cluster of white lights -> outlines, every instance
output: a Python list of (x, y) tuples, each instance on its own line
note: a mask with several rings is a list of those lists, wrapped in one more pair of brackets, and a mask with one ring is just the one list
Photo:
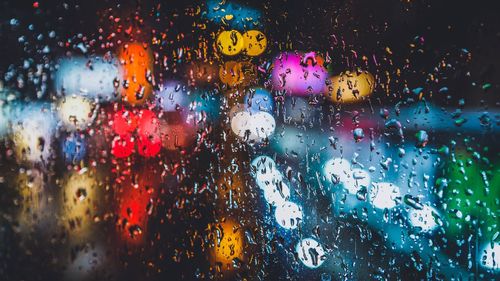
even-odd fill
[(399, 187), (391, 183), (382, 182), (380, 183), (373, 183), (371, 187), (370, 186), (371, 181), (370, 176), (367, 172), (361, 169), (352, 168), (350, 163), (346, 160), (341, 158), (334, 158), (327, 161), (324, 166), (323, 172), (328, 181), (336, 184), (340, 183), (350, 194), (355, 194), (362, 188), (369, 188), (369, 197), (370, 201), (375, 208), (382, 209), (390, 209), (396, 207), (396, 199), (400, 196)]
[[(391, 209), (396, 207), (401, 196), (400, 188), (395, 184), (387, 182), (372, 182), (369, 173), (363, 169), (353, 168), (347, 160), (340, 158), (334, 158), (327, 161), (324, 166), (323, 171), (324, 175), (328, 181), (336, 184), (340, 184), (351, 194), (355, 194), (363, 188), (368, 189), (368, 198), (373, 207), (380, 209)], [(437, 211), (433, 208), (427, 205), (423, 205), (422, 209), (411, 208), (408, 213), (408, 219), (411, 225), (420, 229), (424, 232), (430, 232), (438, 226), (439, 222), (439, 217)]]
[(72, 95), (60, 98), (56, 103), (33, 103), (28, 105), (21, 103), (14, 105), (9, 108), (9, 114), (6, 118), (1, 120), (6, 131), (12, 132), (12, 139), (14, 142), (16, 155), (20, 159), (31, 162), (39, 162), (48, 160), (53, 154), (52, 148), (54, 136), (59, 126), (69, 132), (86, 129), (93, 121), (96, 113), (95, 109), (97, 105), (90, 100), (81, 96)]
[(287, 200), (290, 198), (290, 189), (287, 184), (283, 181), (283, 175), (277, 169), (274, 160), (266, 156), (260, 156), (252, 161), (252, 165), (255, 169), (255, 179), (257, 184), (264, 194), (264, 197), (268, 203), (276, 207), (276, 219), (280, 225), (287, 229), (296, 229), (302, 217), (302, 210), (298, 205)]
[[(230, 115), (231, 121), (231, 128), (234, 134), (247, 142), (252, 141), (261, 141), (267, 138), (273, 134), (276, 127), (276, 123), (274, 117), (270, 113), (263, 111), (254, 112), (246, 110), (238, 111), (234, 112), (234, 109)], [(235, 108), (241, 108), (240, 106)]]
[[(278, 224), (282, 227), (289, 230), (296, 229), (302, 221), (303, 217), (302, 208), (297, 204), (288, 200), (290, 197), (290, 189), (287, 184), (283, 181), (283, 176), (279, 170), (277, 170), (274, 160), (266, 156), (259, 156), (252, 161), (252, 167), (255, 169), (253, 174), (256, 182), (259, 187), (264, 193), (264, 197), (268, 203), (276, 207), (275, 212), (275, 218)], [(323, 248), (317, 241), (312, 238), (304, 238), (296, 246), (296, 251), (299, 258), (306, 267), (313, 268), (318, 268), (324, 261), (326, 256)]]

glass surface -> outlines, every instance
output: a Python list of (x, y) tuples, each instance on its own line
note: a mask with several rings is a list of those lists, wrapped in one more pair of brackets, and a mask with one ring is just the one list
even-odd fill
[(500, 279), (500, 19), (496, 1), (367, 0), (185, 1), (0, 1), (0, 280), (494, 280)]

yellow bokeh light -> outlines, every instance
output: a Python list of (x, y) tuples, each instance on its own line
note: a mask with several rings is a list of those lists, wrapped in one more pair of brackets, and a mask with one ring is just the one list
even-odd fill
[(15, 180), (19, 193), (21, 201), (19, 202), (21, 207), (18, 217), (20, 230), (21, 233), (28, 234), (34, 232), (37, 227), (46, 228), (48, 224), (52, 223), (54, 207), (51, 203), (51, 195), (43, 189), (45, 187), (43, 172), (34, 168), (32, 169), (21, 169), (17, 175)]
[(353, 72), (347, 71), (331, 78), (332, 85), (331, 86), (332, 91), (328, 94), (330, 99), (335, 102), (351, 103), (361, 101), (366, 97), (370, 95), (374, 91), (375, 85), (375, 81), (374, 76), (367, 72)]
[(244, 42), (243, 37), (240, 32), (233, 30), (229, 31), (222, 31), (217, 37), (217, 47), (222, 54), (230, 56), (237, 55), (243, 50), (244, 46)]
[(249, 56), (258, 56), (262, 54), (265, 50), (267, 46), (267, 39), (265, 35), (261, 32), (257, 30), (249, 30), (243, 34), (244, 44), (244, 53)]
[(72, 237), (78, 239), (88, 237), (90, 231), (95, 220), (101, 198), (99, 190), (99, 184), (96, 176), (87, 171), (88, 172), (72, 172), (63, 182), (63, 189), (61, 194), (62, 206), (62, 218)]

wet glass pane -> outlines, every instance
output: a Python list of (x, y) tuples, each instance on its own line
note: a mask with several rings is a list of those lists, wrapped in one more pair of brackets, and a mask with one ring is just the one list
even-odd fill
[(495, 2), (404, 0), (245, 1), (241, 0), (159, 1), (152, 0), (48, 1), (0, 1), (0, 280), (494, 280), (500, 278), (500, 54), (500, 19)]

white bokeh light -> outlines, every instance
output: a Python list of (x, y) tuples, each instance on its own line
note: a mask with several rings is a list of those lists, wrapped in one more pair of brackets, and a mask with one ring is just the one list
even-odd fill
[(371, 182), (369, 173), (364, 170), (360, 169), (353, 169), (351, 173), (347, 174), (346, 179), (343, 180), (342, 183), (345, 189), (351, 194), (355, 194), (363, 187), (368, 188)]
[(260, 112), (252, 113), (245, 111), (241, 111), (234, 114), (231, 119), (231, 128), (234, 134), (246, 141), (260, 141), (271, 136), (275, 132), (276, 123), (274, 117), (270, 114), (266, 112)]
[(272, 205), (275, 206), (283, 204), (290, 198), (290, 189), (287, 184), (283, 183), (285, 182), (281, 182), (273, 186), (273, 188), (270, 188), (264, 189), (264, 197), (267, 202)]
[(80, 130), (87, 128), (93, 120), (93, 108), (92, 103), (88, 100), (82, 97), (78, 96), (69, 96), (61, 99), (58, 105), (58, 114), (63, 126), (69, 131)]
[(493, 243), (493, 245), (491, 244), (487, 244), (483, 249), (481, 252), (480, 257), (480, 264), (484, 267), (490, 269), (491, 269), (497, 272), (500, 271), (500, 243)]
[(13, 134), (13, 138), (16, 149), (17, 158), (35, 162), (48, 160), (51, 155), (51, 147), (52, 141), (55, 131), (55, 126), (56, 122), (49, 105), (36, 104), (29, 106), (20, 105), (15, 115), (12, 128)]
[(64, 58), (59, 62), (59, 66), (55, 75), (55, 84), (56, 90), (60, 96), (64, 90), (65, 95), (77, 95), (87, 97), (92, 99), (96, 98), (102, 101), (115, 101), (119, 96), (116, 89), (119, 85), (121, 76), (121, 70), (117, 61), (111, 59), (107, 61), (99, 57), (95, 57), (90, 59), (81, 57), (74, 57), (72, 58)]
[(275, 216), (276, 220), (280, 226), (286, 229), (296, 229), (302, 220), (303, 215), (301, 207), (296, 204), (288, 201), (283, 204), (278, 205), (275, 211)]
[(256, 173), (255, 178), (256, 182), (259, 187), (260, 188), (264, 190), (271, 189), (275, 188), (276, 184), (279, 184), (283, 179), (283, 177), (281, 173), (275, 169), (268, 169), (263, 171)]
[(254, 159), (251, 164), (255, 168), (255, 172), (253, 175), (255, 179), (258, 186), (262, 189), (268, 189), (272, 185), (277, 182), (282, 180), (282, 176), (280, 172), (276, 169), (276, 165), (273, 159), (267, 156), (259, 156)]
[(324, 175), (328, 181), (336, 183), (349, 181), (350, 174), (352, 174), (351, 165), (347, 160), (340, 158), (334, 158), (327, 161), (324, 165), (324, 170), (323, 168)]
[(305, 238), (299, 242), (296, 246), (296, 251), (301, 262), (306, 266), (313, 269), (320, 267), (323, 263), (326, 258), (324, 248), (317, 241), (312, 238)]
[(282, 174), (277, 170), (276, 165), (273, 159), (267, 156), (259, 156), (254, 159), (251, 164), (255, 168), (255, 172), (253, 175), (259, 188), (264, 190), (271, 189), (275, 188), (276, 184), (283, 180)]
[(427, 205), (423, 205), (422, 210), (411, 208), (408, 213), (408, 217), (410, 224), (414, 227), (418, 227), (424, 232), (430, 232), (435, 229), (438, 225), (438, 215), (437, 211), (433, 208)]
[(255, 168), (255, 172), (253, 175), (259, 188), (264, 191), (264, 196), (266, 200), (269, 204), (276, 205), (280, 205), (284, 203), (290, 196), (290, 190), (287, 184), (283, 182), (283, 176), (277, 169), (274, 160), (267, 156), (259, 156), (254, 159), (251, 164)]
[(382, 182), (380, 183), (373, 183), (370, 189), (369, 193), (370, 201), (375, 208), (381, 209), (385, 209), (385, 208), (389, 209), (394, 208), (397, 204), (396, 200), (400, 197), (400, 191), (399, 187), (391, 183)]
[(267, 156), (259, 156), (255, 158), (252, 160), (251, 165), (257, 168), (258, 169), (265, 167), (270, 166), (274, 167), (276, 164), (274, 160), (271, 157)]

